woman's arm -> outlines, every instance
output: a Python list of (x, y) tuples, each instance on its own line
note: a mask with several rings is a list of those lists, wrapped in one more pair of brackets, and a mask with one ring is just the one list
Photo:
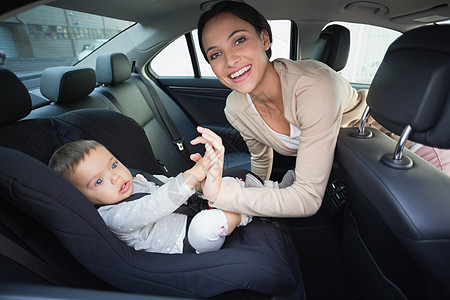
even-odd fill
[(317, 212), (320, 207), (334, 158), (334, 151), (344, 109), (349, 96), (348, 82), (335, 73), (325, 68), (313, 76), (302, 78), (301, 86), (296, 90), (293, 108), (293, 113), (301, 131), (299, 147), (297, 154), (295, 174), (296, 179), (293, 185), (284, 189), (260, 188), (242, 188), (236, 183), (224, 181), (218, 196), (213, 206), (222, 209), (251, 215), (285, 217), (300, 217), (309, 216)]
[(219, 194), (213, 206), (225, 210), (256, 216), (295, 217), (304, 217), (312, 215), (316, 213), (320, 207), (332, 165), (337, 134), (340, 124), (340, 120), (336, 120), (335, 124), (320, 134), (309, 137), (302, 137), (300, 142), (301, 146), (298, 152), (296, 167), (296, 179), (292, 186), (282, 189), (266, 188), (242, 188), (238, 183), (226, 181), (223, 181)]

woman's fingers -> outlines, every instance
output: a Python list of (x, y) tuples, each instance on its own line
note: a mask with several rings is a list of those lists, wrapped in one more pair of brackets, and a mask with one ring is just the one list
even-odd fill
[(200, 136), (197, 137), (189, 142), (193, 145), (200, 144), (204, 144), (208, 143), (208, 139), (207, 141), (204, 137)]
[[(207, 136), (208, 137), (208, 141), (214, 140), (221, 144), (222, 143), (222, 139), (213, 131), (207, 128), (201, 127), (202, 126), (197, 126), (197, 130), (202, 136), (203, 137)], [(204, 143), (204, 140), (200, 139), (197, 139), (200, 137), (197, 137), (197, 138), (191, 141), (191, 143)]]
[(195, 162), (200, 161), (198, 160), (202, 159), (202, 157), (199, 153), (195, 153), (190, 155), (190, 159)]
[(211, 164), (217, 162), (218, 158), (218, 156), (215, 150), (210, 143), (205, 144), (205, 146), (206, 151), (205, 154), (205, 155), (211, 163)]
[(210, 129), (204, 127), (198, 126), (197, 127), (197, 131), (202, 134), (205, 133), (206, 133), (212, 136), (216, 136), (216, 137), (220, 138), (215, 132)]
[(225, 151), (225, 147), (222, 145), (221, 140), (222, 139), (218, 140), (213, 137), (212, 137), (208, 134), (204, 133), (203, 132), (202, 137), (206, 139), (211, 146), (212, 146), (216, 153), (219, 157), (224, 155)]
[(198, 132), (202, 134), (201, 136), (197, 137), (190, 142), (194, 145), (199, 144), (206, 144), (210, 143), (219, 157), (223, 156), (225, 152), (225, 148), (222, 144), (222, 139), (216, 134), (211, 130), (209, 129), (198, 126), (197, 128)]

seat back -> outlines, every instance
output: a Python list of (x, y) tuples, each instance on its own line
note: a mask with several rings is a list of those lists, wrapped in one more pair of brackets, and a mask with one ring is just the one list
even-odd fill
[(347, 194), (344, 228), (344, 254), (355, 277), (367, 299), (442, 299), (450, 297), (449, 277), (450, 279), (450, 177), (407, 149), (402, 149), (407, 139), (432, 147), (450, 148), (450, 93), (448, 81), (450, 77), (450, 40), (441, 38), (450, 36), (450, 26), (426, 26), (406, 32), (389, 47), (370, 88), (367, 101), (371, 114), (383, 127), (401, 136), (398, 143), (376, 129), (361, 129), (350, 128), (342, 129), (339, 135), (336, 151), (336, 157), (343, 173)]
[(310, 59), (317, 60), (322, 62), (326, 64), (332, 68), (336, 71), (342, 70), (345, 66), (347, 62), (350, 48), (350, 31), (346, 27), (337, 24), (333, 24), (328, 26), (322, 30), (318, 39), (315, 43)]
[(2, 90), (2, 108), (0, 111), (0, 125), (2, 125), (15, 122), (20, 119), (27, 116), (30, 112), (32, 108), (30, 95), (26, 88), (20, 80), (9, 70), (4, 68), (0, 68), (0, 87), (5, 87)]
[(82, 108), (101, 108), (116, 111), (119, 109), (114, 106), (108, 98), (101, 94), (94, 91), (96, 84), (95, 70), (88, 68), (84, 68), (73, 66), (65, 66), (63, 67), (50, 67), (44, 70), (41, 76), (40, 85), (41, 94), (49, 100), (50, 104), (32, 110), (26, 118), (34, 118), (54, 116), (69, 111)]
[[(158, 113), (158, 109), (155, 101), (159, 101), (167, 112), (172, 121), (174, 126), (184, 140), (184, 147), (191, 153), (202, 153), (204, 148), (202, 145), (192, 145), (188, 142), (198, 136), (197, 126), (175, 102), (153, 81), (136, 74), (131, 74), (131, 64), (124, 53), (106, 53), (98, 57), (96, 67), (97, 81), (102, 85), (95, 90), (104, 94), (118, 108), (120, 112), (136, 120), (144, 129), (156, 156), (166, 167), (170, 175), (175, 175), (191, 167), (192, 163), (185, 158), (174, 143), (166, 126), (166, 122)], [(250, 159), (248, 153), (227, 153), (225, 156), (224, 169), (238, 168), (250, 169)]]
[[(96, 66), (97, 82), (102, 85), (96, 90), (109, 98), (112, 103), (117, 107), (121, 113), (134, 119), (140, 125), (144, 128), (149, 141), (154, 147), (155, 156), (163, 163), (171, 175), (175, 175), (189, 168), (186, 161), (172, 140), (170, 135), (165, 126), (163, 120), (160, 119), (153, 101), (151, 97), (160, 96), (155, 93), (151, 94), (141, 79), (139, 75), (131, 76), (131, 64), (125, 54), (121, 53), (108, 53), (98, 56)], [(187, 146), (188, 142), (188, 137), (186, 137), (185, 145)], [(200, 152), (198, 147), (196, 152)]]

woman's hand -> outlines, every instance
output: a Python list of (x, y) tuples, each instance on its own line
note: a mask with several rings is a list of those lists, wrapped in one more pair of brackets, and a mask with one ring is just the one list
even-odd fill
[[(200, 143), (205, 144), (206, 152), (213, 151), (216, 157), (216, 159), (211, 165), (206, 176), (205, 180), (201, 182), (202, 192), (205, 197), (212, 202), (216, 200), (221, 186), (224, 160), (224, 156), (225, 148), (223, 147), (221, 138), (216, 134), (212, 131), (206, 128), (198, 127), (197, 130), (201, 135), (190, 142), (194, 145)], [(196, 162), (202, 158), (200, 154), (196, 153), (191, 155), (191, 159)]]
[[(191, 188), (195, 187), (200, 181), (203, 192), (206, 184), (206, 188), (207, 194), (216, 195), (220, 189), (222, 172), (223, 166), (224, 148), (220, 137), (210, 130), (202, 127), (196, 128), (201, 135), (190, 142), (194, 145), (199, 144), (204, 144), (206, 150), (203, 158), (199, 153), (191, 154), (190, 158), (197, 163), (191, 169), (187, 170), (183, 173), (183, 177), (187, 185)], [(209, 181), (204, 181), (207, 175), (209, 176)], [(220, 178), (219, 182), (216, 181), (217, 178)]]
[[(222, 139), (215, 133), (210, 129), (198, 126), (197, 131), (202, 135), (197, 137), (189, 142), (193, 145), (210, 143), (214, 150), (220, 162), (220, 165), (223, 169), (223, 163), (225, 151), (224, 145), (223, 147), (222, 143)], [(197, 153), (191, 155), (191, 159), (196, 162), (201, 158), (201, 155)]]

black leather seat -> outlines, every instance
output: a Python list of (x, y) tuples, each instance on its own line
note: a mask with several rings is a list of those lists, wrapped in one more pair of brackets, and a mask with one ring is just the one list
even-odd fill
[(350, 31), (346, 27), (336, 24), (331, 25), (323, 29), (318, 39), (315, 43), (310, 59), (320, 61), (326, 64), (332, 68), (336, 71), (339, 71), (343, 69), (347, 63), (349, 53), (350, 45)]
[(405, 33), (391, 44), (375, 76), (369, 92), (367, 102), (370, 108), (370, 114), (383, 126), (401, 137), (398, 143), (376, 129), (352, 128), (342, 129), (338, 139), (336, 155), (343, 174), (347, 191), (344, 232), (344, 254), (354, 276), (364, 292), (364, 299), (450, 299), (450, 177), (407, 149), (402, 148), (407, 139), (426, 145), (446, 149), (450, 149), (450, 92), (449, 88), (450, 62), (450, 25), (440, 26), (435, 25), (415, 29)]

